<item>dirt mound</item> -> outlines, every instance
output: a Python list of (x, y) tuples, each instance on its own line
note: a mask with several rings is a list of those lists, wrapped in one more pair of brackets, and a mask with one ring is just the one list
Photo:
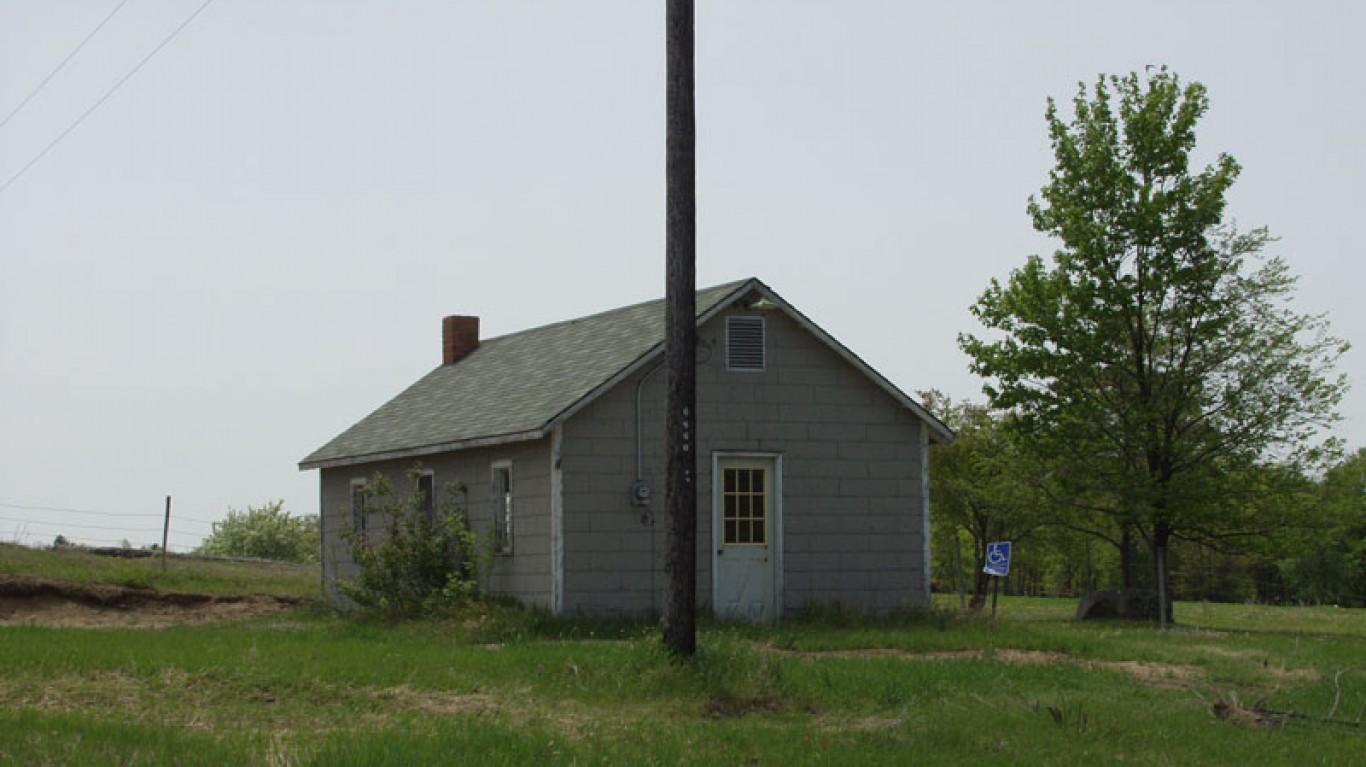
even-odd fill
[(272, 613), (311, 602), (305, 597), (260, 595), (217, 595), (163, 592), (104, 584), (82, 584), (58, 582), (22, 576), (0, 574), (0, 625), (35, 625), (59, 627), (124, 627), (159, 628), (172, 625), (236, 619)]

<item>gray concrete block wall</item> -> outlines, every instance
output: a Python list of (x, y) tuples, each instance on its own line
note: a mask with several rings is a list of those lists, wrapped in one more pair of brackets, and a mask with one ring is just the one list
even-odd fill
[(654, 492), (649, 506), (634, 506), (630, 493), (636, 470), (635, 439), (635, 391), (641, 374), (614, 387), (564, 424), (562, 462), (564, 517), (564, 610), (566, 614), (656, 615), (662, 603), (662, 561), (664, 542), (662, 441), (663, 437), (663, 370), (649, 373), (642, 393), (644, 477)]
[[(716, 452), (781, 453), (783, 457), (783, 609), (788, 615), (814, 603), (838, 602), (853, 608), (879, 611), (928, 604), (929, 595), (923, 467), (923, 424), (890, 395), (780, 311), (765, 313), (768, 357), (764, 372), (725, 371), (725, 319), (719, 316), (699, 330), (697, 462), (698, 516), (698, 597), (704, 607), (711, 602), (712, 511), (711, 460)], [(650, 508), (632, 506), (628, 492), (635, 473), (635, 392), (642, 373), (617, 385), (570, 419), (564, 428), (565, 609), (571, 613), (652, 613), (661, 603), (664, 532), (664, 372), (654, 371), (642, 387), (643, 475), (655, 491)]]
[[(492, 466), (495, 461), (512, 461), (514, 547), (512, 555), (488, 555), (487, 588), (495, 595), (512, 597), (531, 605), (551, 607), (550, 444), (549, 438), (465, 451), (321, 470), (321, 513), (323, 522), (324, 584), (332, 598), (337, 577), (353, 577), (356, 572), (341, 534), (351, 529), (350, 492), (351, 480), (372, 477), (377, 471), (386, 475), (400, 494), (412, 491), (405, 474), (418, 463), (433, 471), (439, 497), (445, 496), (442, 488), (451, 481), (463, 482), (467, 489), (466, 513), (485, 546), (491, 541), (493, 525)], [(371, 515), (366, 527), (372, 537), (382, 534), (386, 521), (378, 515)]]

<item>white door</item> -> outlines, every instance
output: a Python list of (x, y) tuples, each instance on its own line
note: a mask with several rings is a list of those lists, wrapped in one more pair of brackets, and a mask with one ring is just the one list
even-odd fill
[(774, 619), (776, 612), (776, 575), (778, 571), (779, 512), (778, 495), (780, 485), (778, 462), (774, 456), (723, 456), (716, 456), (713, 477), (714, 603), (717, 615), (760, 622)]

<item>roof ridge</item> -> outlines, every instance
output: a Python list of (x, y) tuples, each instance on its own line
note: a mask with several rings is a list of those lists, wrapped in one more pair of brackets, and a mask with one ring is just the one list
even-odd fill
[[(543, 437), (551, 427), (572, 416), (600, 394), (632, 374), (652, 356), (662, 353), (667, 322), (663, 312), (654, 311), (666, 299), (656, 299), (495, 337), (455, 364), (439, 366), (301, 461), (300, 468), (321, 468)], [(928, 411), (758, 279), (753, 277), (704, 288), (695, 292), (697, 322), (704, 323), (734, 305), (748, 306), (752, 293), (777, 302), (777, 308), (930, 426), (935, 441), (951, 441), (953, 433)]]
[[(551, 422), (649, 355), (663, 343), (666, 323), (660, 298), (493, 337), (454, 364), (438, 366), (299, 462), (302, 468), (315, 468), (399, 457), (445, 448), (540, 437)], [(696, 294), (699, 321), (751, 286), (764, 286), (755, 277), (700, 289)]]
[[(481, 344), (505, 340), (526, 334), (543, 331), (576, 323), (597, 319), (611, 315), (639, 309), (651, 304), (662, 303), (666, 300), (666, 296), (592, 313), (519, 330), (481, 340)], [(729, 292), (751, 281), (758, 281), (754, 276), (696, 289), (695, 294), (709, 293), (719, 291)]]

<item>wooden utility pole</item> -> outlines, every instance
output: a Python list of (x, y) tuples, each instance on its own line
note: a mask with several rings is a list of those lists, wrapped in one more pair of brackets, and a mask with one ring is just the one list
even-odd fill
[(664, 581), (663, 640), (667, 649), (676, 656), (692, 656), (696, 649), (696, 534), (697, 530), (695, 357), (696, 341), (695, 290), (695, 221), (694, 13), (692, 0), (668, 0), (666, 27), (667, 62), (666, 115), (667, 124), (666, 151), (666, 356), (667, 378), (666, 428), (667, 452), (666, 493), (667, 528)]

